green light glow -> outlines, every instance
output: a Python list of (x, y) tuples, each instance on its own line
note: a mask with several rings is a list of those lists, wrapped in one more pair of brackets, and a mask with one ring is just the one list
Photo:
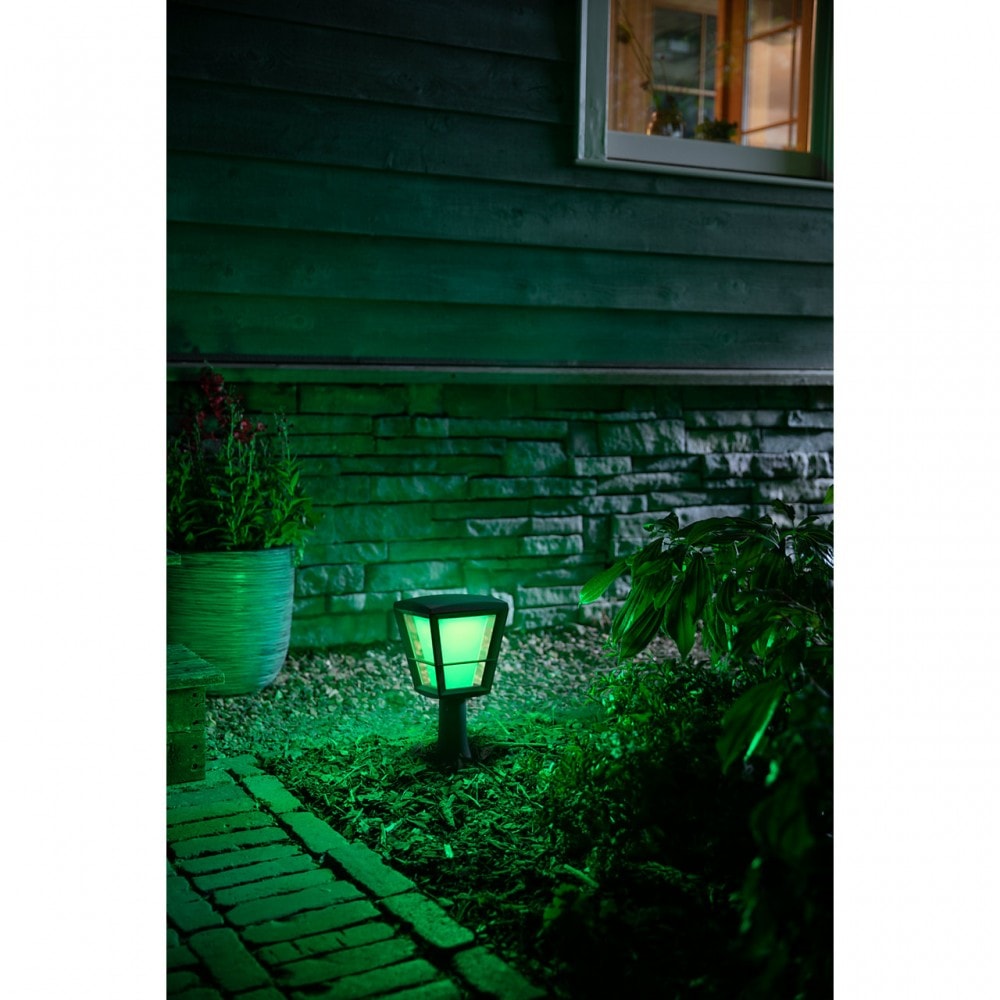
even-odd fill
[(436, 687), (436, 682), (433, 677), (433, 651), (429, 619), (406, 613), (403, 618), (422, 684), (432, 687)]
[(471, 617), (444, 619), (439, 620), (445, 689), (450, 690), (475, 686), (481, 682), (485, 666), (485, 658), (488, 652), (495, 619), (491, 614)]
[[(443, 618), (438, 621), (441, 645), (444, 679), (444, 691), (448, 691), (479, 686), (482, 682), (495, 621), (491, 614), (460, 618)], [(424, 686), (437, 687), (434, 666), (431, 621), (427, 618), (404, 612), (403, 619), (421, 682)]]

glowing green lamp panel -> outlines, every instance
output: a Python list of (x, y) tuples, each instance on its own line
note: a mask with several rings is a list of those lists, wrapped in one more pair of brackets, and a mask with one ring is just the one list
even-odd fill
[[(441, 648), (445, 691), (476, 687), (482, 683), (496, 619), (494, 615), (478, 615), (469, 617), (439, 619), (438, 624)], [(434, 664), (431, 622), (428, 618), (404, 612), (403, 620), (422, 686), (433, 688), (437, 686)]]
[(433, 652), (430, 623), (429, 619), (421, 617), (405, 612), (402, 617), (405, 625), (410, 646), (413, 652), (416, 666), (422, 685), (430, 687), (436, 687), (436, 681), (434, 677)]
[(496, 618), (492, 614), (471, 617), (445, 618), (439, 620), (445, 690), (450, 690), (478, 686), (482, 681)]

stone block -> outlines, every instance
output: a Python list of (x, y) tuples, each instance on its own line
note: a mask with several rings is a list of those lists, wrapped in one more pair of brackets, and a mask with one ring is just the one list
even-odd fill
[(735, 454), (706, 454), (703, 459), (704, 463), (703, 471), (706, 479), (741, 477), (750, 477), (752, 470), (752, 466), (756, 456), (749, 454), (733, 453)]
[(278, 843), (197, 858), (178, 859), (178, 864), (186, 874), (191, 876), (227, 872), (242, 868), (248, 868), (263, 863), (285, 859), (301, 853), (296, 845), (290, 842)]
[(439, 540), (391, 543), (389, 548), (390, 562), (394, 563), (409, 562), (445, 557), (459, 560), (472, 556), (482, 558), (514, 555), (518, 552), (515, 539), (501, 538), (469, 538), (458, 540)]
[(170, 826), (168, 832), (171, 844), (178, 846), (180, 842), (234, 832), (251, 830), (274, 825), (274, 819), (266, 813), (249, 811), (231, 815), (225, 815), (209, 819), (182, 823)]
[(512, 441), (504, 454), (504, 474), (512, 477), (561, 475), (567, 471), (566, 454), (561, 443), (554, 441)]
[(410, 591), (416, 588), (449, 587), (460, 587), (462, 582), (461, 566), (458, 561), (425, 560), (420, 562), (394, 563), (367, 566), (367, 588), (376, 591), (387, 591), (391, 590)]
[(375, 853), (362, 844), (349, 842), (326, 823), (310, 813), (289, 813), (281, 817), (303, 840), (309, 850), (315, 853), (325, 853), (345, 870), (351, 880), (362, 885), (377, 896), (387, 896), (415, 889), (413, 882), (387, 866)]
[(783, 433), (777, 432), (765, 431), (759, 448), (751, 449), (773, 454), (787, 452), (810, 452), (815, 453), (832, 452), (834, 443), (833, 433), (829, 431), (815, 430), (804, 430), (800, 432), (790, 429)]
[(757, 500), (767, 503), (777, 500), (790, 504), (800, 504), (805, 503), (822, 504), (826, 493), (833, 480), (828, 478), (815, 478), (817, 479), (772, 480), (760, 482), (757, 486)]
[(454, 417), (480, 417), (494, 415), (498, 416), (510, 414), (531, 414), (535, 407), (535, 387), (527, 385), (478, 385), (446, 385), (443, 394), (445, 412)]
[(221, 787), (213, 787), (188, 793), (184, 798), (172, 797), (168, 800), (167, 821), (168, 827), (246, 812), (255, 808), (255, 804), (252, 798), (234, 784)]
[(289, 812), (303, 809), (301, 802), (286, 789), (279, 779), (271, 775), (260, 775), (244, 778), (243, 784), (251, 794), (273, 812)]
[(460, 952), (454, 956), (454, 964), (460, 974), (473, 989), (477, 995), (505, 1000), (535, 1000), (546, 996), (545, 991), (533, 985), (518, 972), (484, 947), (475, 947)]
[[(456, 535), (451, 523), (458, 522), (464, 525), (466, 519), (482, 519), (513, 518), (525, 516), (530, 512), (531, 504), (527, 499), (491, 499), (478, 498), (467, 501), (449, 502), (439, 502), (432, 505), (432, 516), (435, 521), (449, 522), (449, 533)], [(465, 534), (464, 526), (457, 534)]]
[(762, 401), (757, 388), (748, 386), (686, 386), (679, 389), (679, 398), (683, 407), (687, 410), (708, 409), (726, 409), (749, 410), (761, 405), (780, 409), (783, 405), (771, 397), (765, 397), (766, 401)]
[(374, 453), (375, 441), (373, 434), (331, 435), (294, 435), (291, 440), (294, 453), (299, 457), (318, 456), (342, 457), (369, 454)]
[(496, 538), (516, 536), (526, 534), (531, 523), (528, 517), (506, 518), (471, 518), (465, 521), (465, 529), (470, 536), (477, 538)]
[(474, 937), (473, 933), (455, 922), (438, 904), (417, 892), (408, 892), (403, 894), (391, 896), (382, 900), (383, 907), (407, 924), (412, 931), (435, 948), (450, 950), (461, 947), (472, 942)]
[(372, 497), (374, 501), (387, 503), (433, 500), (451, 500), (466, 498), (466, 480), (465, 476), (449, 476), (415, 475), (407, 476), (383, 475), (376, 479), (372, 488)]
[(390, 538), (419, 538), (434, 537), (431, 515), (432, 505), (428, 503), (377, 504), (371, 503), (342, 506), (333, 511), (318, 525), (314, 535), (313, 544), (373, 541), (382, 542)]
[(368, 612), (383, 612), (391, 610), (395, 601), (399, 600), (399, 591), (390, 591), (386, 592), (371, 592), (329, 597), (329, 611), (333, 614), (342, 614)]
[(685, 452), (685, 428), (682, 420), (676, 419), (621, 423), (603, 423), (598, 426), (598, 438), (601, 453), (605, 455), (661, 455)]
[[(282, 919), (314, 909), (320, 909), (358, 898), (362, 895), (353, 884), (345, 881), (329, 881), (324, 884), (296, 891), (240, 903), (226, 912), (226, 921), (240, 928)], [(289, 814), (295, 816), (310, 815), (304, 813)]]
[[(371, 497), (371, 476), (341, 473), (337, 475), (317, 477), (302, 475), (303, 489), (316, 505), (337, 505), (367, 503)], [(337, 514), (328, 514), (329, 518)]]
[(757, 429), (723, 429), (701, 430), (693, 429), (688, 431), (686, 451), (690, 454), (701, 454), (747, 452), (761, 451), (762, 436), (767, 432)]
[(311, 991), (290, 993), (292, 1000), (355, 1000), (365, 997), (372, 997), (390, 994), (398, 1000), (403, 1000), (408, 993), (415, 997), (421, 994), (405, 989), (436, 980), (440, 975), (433, 965), (423, 959), (414, 959), (404, 962), (345, 977), (337, 981), (329, 991), (318, 993)]
[(464, 457), (502, 457), (508, 444), (504, 439), (482, 437), (468, 438), (393, 437), (376, 441), (376, 457), (385, 456), (395, 458), (406, 455), (440, 456), (457, 458)]
[(626, 474), (632, 471), (632, 458), (628, 455), (618, 455), (614, 456), (597, 456), (575, 457), (570, 460), (570, 473), (575, 476), (592, 476), (596, 477)]
[[(282, 965), (308, 957), (326, 954), (346, 948), (355, 948), (392, 937), (395, 932), (393, 927), (381, 921), (366, 920), (366, 922), (336, 930), (294, 938), (257, 948), (257, 956), (271, 966)], [(377, 916), (378, 910), (366, 903), (343, 904), (342, 908), (365, 905), (369, 908), (365, 916)]]
[(297, 414), (294, 419), (294, 434), (317, 435), (371, 435), (373, 431), (373, 421), (370, 415), (349, 415), (333, 413), (321, 414)]
[(305, 597), (326, 594), (341, 594), (361, 591), (365, 584), (365, 569), (363, 565), (349, 565), (344, 565), (300, 567), (296, 573), (295, 592), (298, 597)]
[(190, 947), (204, 962), (215, 980), (226, 990), (239, 991), (270, 984), (271, 977), (247, 949), (236, 933), (230, 927), (204, 930), (192, 936), (189, 941)]
[(753, 495), (754, 485), (749, 481), (739, 488), (719, 489), (709, 489), (702, 491), (675, 491), (664, 493), (654, 492), (649, 495), (650, 510), (670, 510), (681, 507), (709, 505), (749, 504), (754, 499)]
[(611, 385), (591, 385), (539, 385), (536, 390), (536, 403), (540, 411), (553, 411), (558, 414), (562, 411), (577, 414), (581, 411), (613, 411), (621, 408), (623, 388)]
[(518, 441), (557, 441), (566, 438), (568, 427), (566, 420), (541, 420), (517, 418), (489, 417), (484, 419), (451, 419), (450, 424), (450, 435), (457, 437), (500, 437)]
[(317, 596), (293, 598), (293, 618), (303, 619), (320, 616), (326, 613), (328, 606), (328, 601), (326, 595), (317, 595)]
[(787, 419), (787, 427), (792, 428), (825, 429), (832, 429), (834, 425), (834, 416), (832, 410), (793, 410), (788, 412)]
[(298, 942), (311, 939), (312, 935), (321, 934), (369, 921), (381, 916), (375, 906), (358, 894), (359, 898), (320, 909), (303, 911), (285, 919), (269, 920), (246, 927), (240, 932), (245, 941), (255, 945), (265, 945), (283, 942)]
[(316, 862), (308, 855), (300, 852), (284, 858), (277, 858), (254, 865), (245, 865), (219, 872), (210, 872), (206, 875), (195, 875), (190, 879), (201, 892), (213, 892), (217, 889), (231, 889), (237, 886), (243, 886), (289, 875), (295, 875), (316, 869)]
[(547, 587), (518, 587), (517, 592), (517, 601), (519, 609), (546, 607), (558, 605), (574, 605), (579, 601), (580, 586), (549, 586)]
[(579, 554), (583, 552), (583, 541), (581, 535), (542, 535), (524, 537), (519, 540), (519, 548), (520, 554), (529, 556)]
[(783, 426), (785, 419), (785, 411), (776, 409), (763, 410), (759, 409), (742, 410), (723, 409), (719, 410), (695, 410), (685, 412), (685, 424), (689, 429), (748, 428), (773, 427)]
[(751, 470), (754, 477), (760, 479), (787, 479), (821, 477), (830, 478), (833, 473), (832, 456), (828, 453), (811, 454), (804, 452), (793, 452), (781, 454), (764, 454), (752, 456)]
[[(304, 550), (302, 566), (318, 565), (379, 562), (387, 559), (387, 544), (381, 540), (338, 544), (307, 545)], [(330, 517), (336, 517), (336, 513), (331, 513)]]
[(574, 421), (570, 423), (566, 441), (568, 455), (572, 457), (591, 456), (600, 456), (600, 449), (598, 441), (597, 423)]
[(630, 495), (647, 494), (654, 491), (667, 491), (692, 487), (700, 485), (700, 478), (696, 472), (679, 471), (673, 472), (634, 473), (599, 482), (596, 492), (602, 494), (623, 494)]
[(412, 415), (437, 415), (444, 412), (443, 394), (443, 386), (435, 384), (412, 384), (407, 387), (407, 410)]
[(506, 478), (496, 479), (488, 478), (474, 479), (469, 482), (469, 498), (497, 499), (512, 498), (527, 498), (543, 496), (583, 496), (592, 492), (596, 482), (591, 479), (571, 479), (559, 477), (539, 477), (537, 478)]
[(412, 957), (416, 951), (416, 944), (412, 940), (397, 937), (366, 945), (340, 950), (278, 966), (275, 970), (275, 979), (288, 989), (315, 986), (347, 976), (386, 967)]
[(290, 647), (294, 649), (321, 649), (344, 645), (362, 644), (386, 641), (390, 636), (390, 620), (387, 611), (378, 613), (332, 614), (319, 618), (292, 622)]
[(167, 916), (183, 934), (191, 933), (206, 928), (223, 925), (223, 917), (194, 891), (186, 879), (180, 876), (167, 877)]
[(606, 495), (586, 497), (582, 498), (579, 503), (579, 508), (585, 515), (601, 515), (634, 513), (646, 510), (648, 505), (646, 496), (629, 494), (627, 495)]
[(385, 415), (405, 413), (408, 401), (408, 394), (406, 386), (372, 385), (306, 384), (299, 386), (299, 411), (303, 413), (374, 414)]
[(230, 831), (193, 838), (182, 841), (171, 840), (170, 847), (178, 859), (214, 854), (224, 854), (247, 847), (252, 847), (281, 842), (288, 842), (288, 835), (275, 825), (236, 831)]
[(552, 534), (578, 534), (582, 532), (583, 526), (582, 515), (565, 517), (531, 517), (529, 534), (535, 535)]

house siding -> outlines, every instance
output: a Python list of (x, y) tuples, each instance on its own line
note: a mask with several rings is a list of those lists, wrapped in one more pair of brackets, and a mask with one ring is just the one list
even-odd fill
[(700, 369), (828, 372), (832, 365), (832, 196), (830, 191), (577, 166), (572, 163), (577, 49), (576, 4), (554, 0), (512, 7), (498, 2), (330, 4), (255, 2), (168, 3), (168, 357), (174, 364), (201, 360), (375, 366), (382, 362), (581, 368)]
[(548, 0), (512, 6), (492, 0), (379, 0), (358, 4), (274, 0), (168, 3), (167, 357), (172, 411), (182, 383), (206, 361), (230, 377), (255, 412), (287, 411), (310, 491), (323, 517), (298, 570), (292, 644), (312, 648), (393, 639), (392, 602), (425, 591), (495, 592), (512, 601), (515, 628), (607, 619), (619, 595), (580, 609), (576, 598), (586, 579), (644, 538), (643, 524), (674, 509), (684, 522), (713, 514), (763, 512), (775, 498), (819, 514), (832, 472), (832, 195), (829, 190), (578, 166), (573, 163), (577, 45), (576, 3)]

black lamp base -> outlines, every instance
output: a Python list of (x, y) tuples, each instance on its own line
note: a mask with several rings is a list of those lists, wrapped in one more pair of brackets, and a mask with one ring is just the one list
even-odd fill
[(438, 752), (443, 762), (450, 764), (471, 761), (472, 756), (468, 741), (466, 723), (466, 698), (459, 696), (446, 696), (439, 699), (439, 709)]

